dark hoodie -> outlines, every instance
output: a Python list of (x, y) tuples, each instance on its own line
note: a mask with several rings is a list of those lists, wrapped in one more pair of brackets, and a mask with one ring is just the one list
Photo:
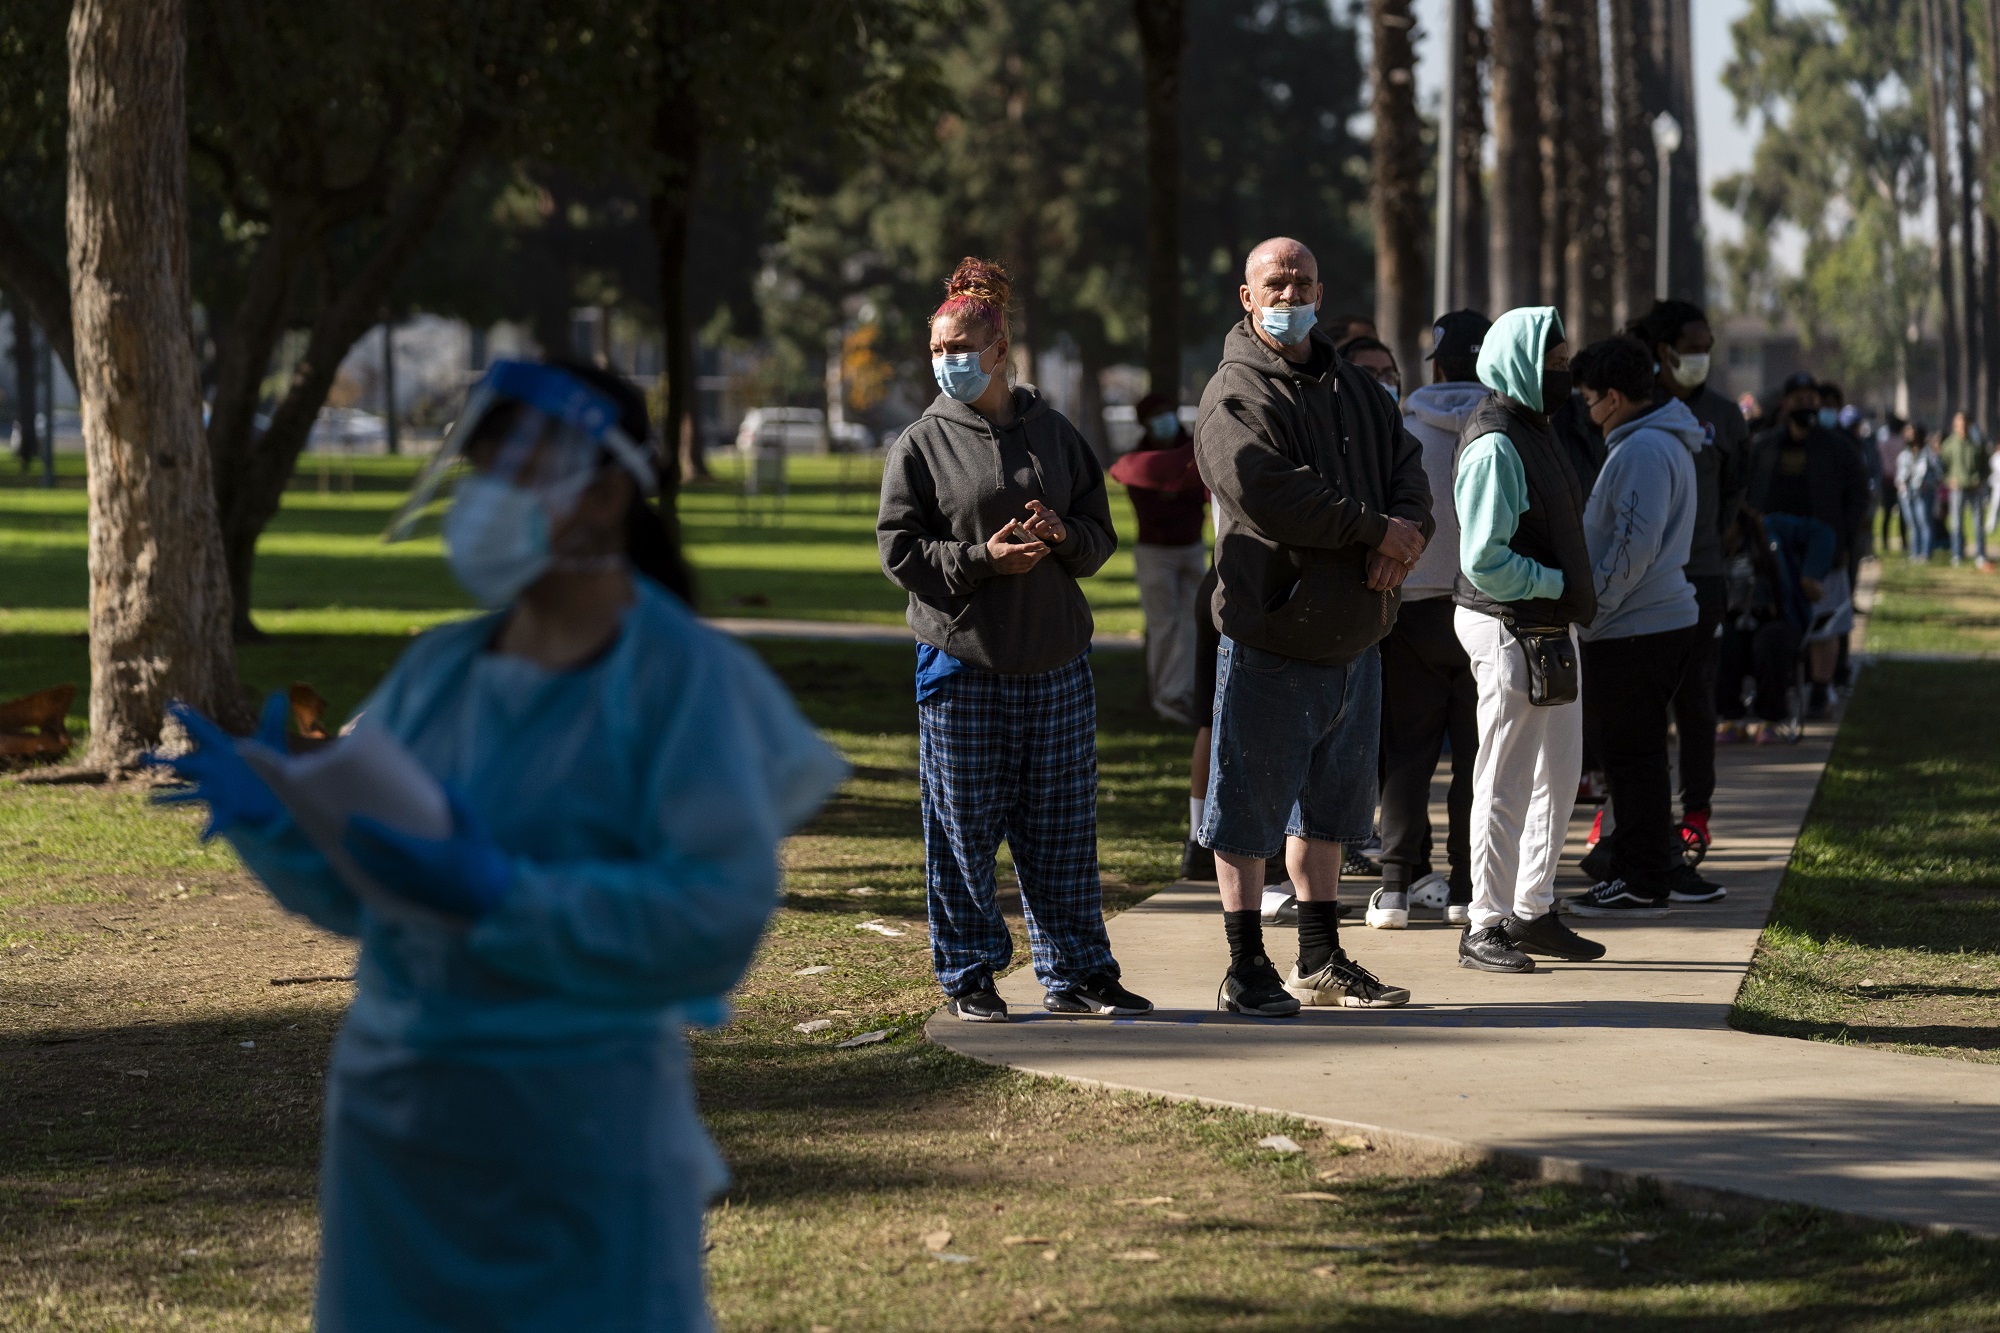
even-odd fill
[(1394, 400), (1368, 373), (1339, 357), (1324, 329), (1311, 332), (1309, 359), (1294, 366), (1253, 333), (1248, 317), (1228, 334), (1220, 367), (1205, 389), (1195, 429), (1196, 462), (1215, 499), (1217, 591), (1211, 604), (1216, 626), (1232, 640), (1285, 656), (1329, 665), (1352, 661), (1389, 632), (1400, 604), (1399, 591), (1373, 592), (1366, 585), (1366, 559), (1385, 534), (1390, 515), (1418, 524), (1427, 540), (1434, 530), (1421, 446), (1404, 428)]
[[(900, 435), (887, 454), (877, 529), (881, 565), (890, 579), (909, 593), (908, 622), (920, 640), (974, 668), (1007, 675), (1038, 674), (1063, 666), (1089, 646), (1093, 619), (1077, 580), (1097, 572), (1117, 547), (1100, 464), (1078, 431), (1028, 386), (1013, 389), (1016, 417), (1006, 428), (996, 428), (974, 409), (941, 394), (920, 419)], [(1028, 500), (1038, 499), (1064, 520), (1067, 538), (1027, 574), (1004, 575), (995, 571), (984, 542), (1011, 519), (1026, 519)]]

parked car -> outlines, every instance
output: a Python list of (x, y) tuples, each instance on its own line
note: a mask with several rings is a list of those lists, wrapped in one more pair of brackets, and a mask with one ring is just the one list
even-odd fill
[(763, 407), (750, 410), (745, 416), (736, 436), (736, 448), (747, 454), (761, 450), (781, 449), (787, 453), (825, 453), (830, 447), (824, 411), (815, 408)]

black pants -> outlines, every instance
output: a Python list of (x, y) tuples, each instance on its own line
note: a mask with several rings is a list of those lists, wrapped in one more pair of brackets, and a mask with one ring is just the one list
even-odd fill
[(1452, 775), (1447, 802), (1449, 818), (1446, 842), (1449, 884), (1470, 902), (1469, 835), (1473, 767), (1478, 744), (1477, 693), (1468, 657), (1454, 631), (1454, 608), (1449, 596), (1403, 603), (1393, 629), (1380, 646), (1382, 669), (1381, 803), (1382, 871), (1384, 888), (1403, 889), (1432, 871), (1433, 836), (1429, 814), (1430, 789), (1445, 737), (1450, 736)]
[(1667, 748), (1668, 711), (1688, 669), (1697, 636), (1695, 627), (1665, 633), (1585, 642), (1582, 646), (1584, 723), (1603, 762), (1615, 817), (1614, 872), (1641, 893), (1666, 893), (1668, 876), (1681, 860), (1672, 805), (1671, 777)]
[(1699, 619), (1695, 628), (1696, 635), (1683, 680), (1673, 699), (1673, 711), (1678, 737), (1682, 810), (1689, 813), (1707, 809), (1712, 802), (1716, 780), (1715, 761), (1716, 681), (1719, 653), (1718, 629), (1727, 607), (1727, 581), (1722, 575), (1691, 577), (1697, 599)]
[(1761, 721), (1782, 722), (1787, 716), (1787, 692), (1791, 684), (1802, 642), (1800, 628), (1780, 618), (1745, 630), (1733, 624), (1725, 625), (1720, 647), (1720, 672), (1717, 684), (1717, 706), (1721, 717), (1734, 722), (1744, 719), (1743, 682), (1746, 676), (1755, 676), (1754, 710)]

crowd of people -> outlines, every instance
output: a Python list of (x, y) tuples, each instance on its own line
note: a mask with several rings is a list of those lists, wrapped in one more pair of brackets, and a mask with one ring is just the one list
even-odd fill
[[(1832, 384), (1794, 374), (1765, 411), (1710, 388), (1714, 332), (1701, 308), (1663, 299), (1619, 334), (1573, 351), (1555, 308), (1445, 312), (1432, 329), (1429, 382), (1405, 393), (1402, 366), (1363, 317), (1319, 318), (1324, 292), (1314, 255), (1298, 241), (1275, 237), (1247, 256), (1235, 325), (1188, 429), (1174, 400), (1157, 393), (1137, 405), (1142, 438), (1107, 470), (1132, 498), (1150, 701), (1162, 719), (1195, 727), (1184, 876), (1216, 882), (1227, 955), (1216, 1003), (1234, 1012), (1283, 1017), (1308, 1006), (1389, 1007), (1411, 998), (1348, 954), (1340, 932), (1342, 875), (1380, 875), (1361, 924), (1395, 930), (1428, 911), (1457, 926), (1460, 965), (1505, 975), (1606, 954), (1570, 923), (1661, 916), (1727, 896), (1696, 864), (1709, 845), (1718, 744), (1791, 740), (1845, 682), (1853, 591), (1878, 511), (1895, 510), (1914, 559), (1945, 524), (1955, 553), (1984, 563), (1991, 456), (1963, 415), (1934, 449), (1918, 423), (1868, 421)], [(1124, 986), (1103, 927), (1097, 883), (1089, 612), (1079, 585), (1115, 548), (1104, 475), (1082, 434), (1030, 386), (1007, 383), (1008, 280), (997, 264), (964, 260), (930, 326), (939, 399), (888, 455), (878, 535), (884, 572), (908, 593), (918, 648), (922, 797), (934, 962), (952, 1013), (971, 1022), (1008, 1020), (994, 979), (1012, 957), (994, 873), (1000, 840), (1011, 845), (1037, 977), (1052, 1011), (1142, 1015), (1152, 1004)], [(1554, 881), (1578, 802), (1601, 803), (1582, 865), (1593, 887), (1558, 905)], [(1263, 941), (1270, 924), (1297, 925), (1298, 954), (1282, 973)], [(1441, 851), (1431, 815), (1431, 785), (1446, 754), (1451, 766)], [(1213, 558), (1201, 538), (1212, 505)]]

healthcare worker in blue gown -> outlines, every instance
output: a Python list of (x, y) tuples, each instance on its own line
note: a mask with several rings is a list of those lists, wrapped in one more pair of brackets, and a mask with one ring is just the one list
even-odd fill
[[(316, 1321), (321, 1333), (400, 1333), (419, 1330), (704, 1330), (701, 1214), (726, 1174), (695, 1110), (682, 1026), (719, 1013), (719, 996), (741, 977), (778, 895), (778, 843), (830, 795), (846, 769), (753, 654), (698, 621), (684, 603), (687, 575), (672, 537), (644, 496), (655, 489), (643, 399), (617, 378), (587, 369), (503, 361), (491, 369), (389, 535), (405, 535), (447, 471), (464, 472), (443, 525), (452, 571), (492, 613), (435, 629), (416, 640), (360, 710), (358, 725), (385, 727), (447, 790), (455, 824), (449, 837), (427, 841), (354, 818), (343, 845), (380, 884), (434, 915), (427, 922), (361, 905), (212, 722), (182, 709), (195, 749), (170, 762), (210, 806), (213, 824), (284, 906), (361, 943), (356, 996), (331, 1058), (321, 1180), (322, 1250)], [(282, 743), (282, 712), (269, 708), (260, 740)]]

